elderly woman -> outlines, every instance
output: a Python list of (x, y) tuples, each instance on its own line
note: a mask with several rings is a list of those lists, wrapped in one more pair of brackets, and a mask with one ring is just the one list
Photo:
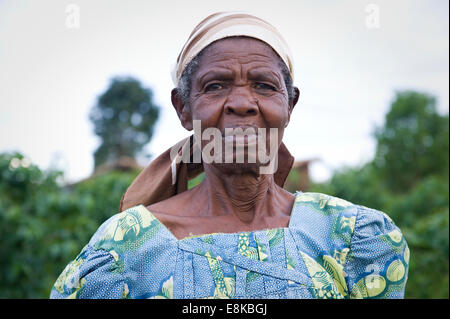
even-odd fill
[[(172, 92), (172, 101), (182, 126), (195, 134), (162, 154), (140, 173), (122, 198), (120, 213), (112, 217), (103, 224), (77, 257), (65, 268), (52, 289), (51, 298), (90, 298), (402, 298), (408, 273), (409, 249), (400, 231), (386, 214), (324, 194), (298, 192), (293, 195), (282, 188), (294, 160), (281, 140), (299, 96), (299, 90), (293, 86), (293, 68), (291, 55), (287, 45), (275, 28), (259, 18), (244, 13), (217, 13), (206, 18), (194, 29), (179, 56), (173, 73), (176, 87)], [(187, 181), (203, 171), (205, 178), (198, 186), (188, 190)], [(213, 129), (214, 146), (204, 133)], [(240, 129), (246, 133), (226, 134), (232, 129)], [(249, 150), (258, 140), (258, 152)], [(240, 151), (245, 161), (236, 161)], [(227, 147), (232, 152), (222, 155)], [(263, 170), (272, 165), (272, 170)]]

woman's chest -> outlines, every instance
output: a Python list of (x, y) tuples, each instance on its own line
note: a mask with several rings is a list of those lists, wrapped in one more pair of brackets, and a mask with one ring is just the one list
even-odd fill
[(207, 234), (228, 233), (226, 234), (246, 232), (252, 232), (267, 229), (288, 227), (290, 219), (288, 215), (282, 215), (271, 217), (266, 217), (262, 219), (255, 219), (247, 221), (243, 221), (231, 215), (215, 216), (202, 217), (200, 216), (192, 216), (186, 217), (182, 216), (160, 215), (156, 216), (174, 236), (179, 240), (190, 237), (197, 236), (203, 236)]
[(160, 271), (149, 272), (139, 283), (152, 285), (145, 288), (146, 293), (134, 297), (205, 298), (344, 298), (346, 291), (335, 274), (339, 267), (332, 271), (305, 253), (298, 249), (298, 244), (287, 227), (262, 231), (209, 235), (177, 241), (177, 253), (172, 254), (171, 261), (166, 258), (153, 262), (153, 269)]

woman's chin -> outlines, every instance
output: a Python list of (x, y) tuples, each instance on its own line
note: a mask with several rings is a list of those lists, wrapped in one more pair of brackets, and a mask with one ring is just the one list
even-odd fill
[(240, 163), (232, 162), (234, 163), (217, 163), (213, 162), (205, 165), (210, 165), (212, 166), (221, 172), (221, 173), (229, 175), (260, 175), (260, 168), (265, 165), (258, 163), (250, 163), (246, 162)]

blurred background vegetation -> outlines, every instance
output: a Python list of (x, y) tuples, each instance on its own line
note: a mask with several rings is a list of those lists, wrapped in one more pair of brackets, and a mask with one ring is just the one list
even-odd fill
[[(99, 99), (91, 114), (95, 129), (102, 141), (95, 154), (95, 170), (92, 176), (75, 184), (68, 185), (63, 183), (64, 172), (54, 170), (43, 171), (21, 153), (0, 153), (0, 298), (48, 298), (52, 285), (64, 268), (80, 251), (103, 221), (117, 212), (122, 194), (141, 170), (134, 158), (151, 139), (154, 124), (158, 117), (158, 107), (153, 104), (151, 90), (143, 88), (138, 81), (128, 78), (115, 78), (109, 88)], [(304, 185), (302, 191), (320, 192), (340, 197), (352, 202), (384, 211), (391, 217), (402, 230), (408, 242), (411, 252), (411, 262), (405, 298), (449, 298), (449, 276), (449, 116), (437, 114), (435, 98), (427, 94), (411, 91), (397, 92), (383, 126), (375, 129), (374, 134), (377, 144), (376, 154), (372, 160), (360, 167), (349, 167), (338, 170), (328, 182), (318, 184), (301, 181), (304, 176), (293, 170), (286, 184), (287, 189), (295, 191), (298, 185)], [(189, 187), (193, 187), (202, 180), (201, 175), (190, 182)], [(110, 138), (117, 133), (121, 138)]]

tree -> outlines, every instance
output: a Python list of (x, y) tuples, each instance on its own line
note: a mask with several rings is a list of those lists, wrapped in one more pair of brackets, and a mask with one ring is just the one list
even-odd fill
[(388, 182), (386, 186), (396, 192), (403, 192), (408, 190), (424, 177), (433, 174), (444, 175), (448, 176), (449, 161), (448, 156), (449, 141), (448, 137), (449, 131), (449, 115), (442, 116), (438, 114), (435, 106), (436, 102), (434, 97), (426, 94), (412, 91), (398, 92), (389, 112), (386, 116), (384, 126), (375, 130), (375, 135), (377, 142), (377, 148), (374, 162), (378, 172)]
[(153, 92), (148, 88), (144, 88), (138, 80), (128, 77), (123, 78), (117, 77), (112, 79), (109, 87), (98, 99), (98, 101), (91, 111), (90, 118), (94, 125), (95, 134), (100, 137), (101, 143), (94, 154), (94, 165), (97, 169), (102, 163), (115, 164), (121, 157), (125, 156), (135, 158), (142, 150), (143, 146), (151, 140), (153, 133), (154, 125), (158, 118), (159, 114), (159, 107), (154, 104), (153, 99)]

